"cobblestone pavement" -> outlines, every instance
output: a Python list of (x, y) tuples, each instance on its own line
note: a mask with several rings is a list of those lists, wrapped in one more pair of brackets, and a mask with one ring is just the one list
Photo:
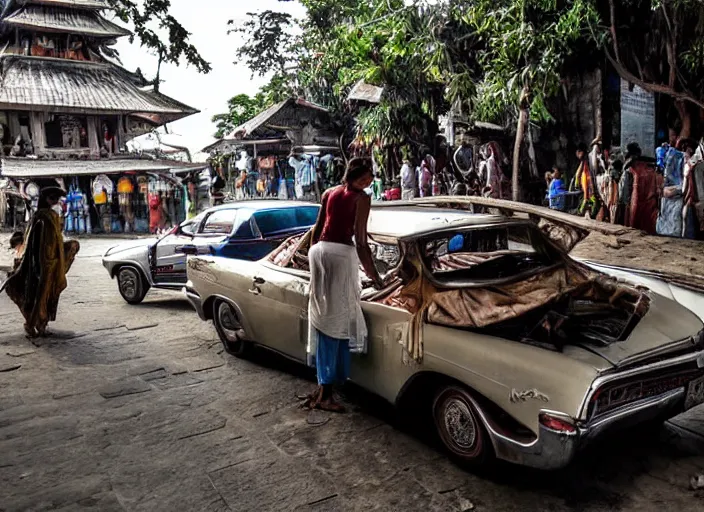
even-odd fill
[(489, 474), (477, 475), (458, 469), (432, 443), (394, 423), (392, 410), (359, 392), (352, 393), (353, 412), (340, 416), (299, 410), (295, 395), (313, 387), (305, 370), (260, 351), (249, 361), (236, 360), (224, 354), (211, 326), (200, 321), (178, 294), (152, 292), (141, 307), (127, 306), (100, 265), (100, 256), (112, 241), (85, 240), (61, 302), (55, 337), (33, 343), (23, 336), (21, 316), (6, 296), (0, 296), (0, 510), (128, 511), (327, 510), (461, 510), (498, 511), (703, 510), (704, 491), (689, 490), (690, 475), (704, 471), (704, 415), (701, 410), (675, 420), (658, 431), (625, 435), (591, 449), (570, 468), (548, 474), (501, 464)]

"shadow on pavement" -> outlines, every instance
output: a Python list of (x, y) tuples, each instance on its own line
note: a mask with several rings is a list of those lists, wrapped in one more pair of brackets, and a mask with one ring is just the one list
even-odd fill
[[(687, 486), (690, 472), (697, 470), (697, 462), (691, 459), (704, 454), (704, 436), (688, 435), (668, 423), (614, 432), (603, 439), (588, 446), (571, 465), (561, 470), (543, 471), (498, 461), (491, 468), (468, 471), (502, 486), (524, 491), (546, 493), (563, 500), (567, 506), (580, 510), (586, 507), (609, 510), (619, 509), (627, 498), (629, 489), (637, 477), (648, 475), (666, 485)], [(343, 401), (354, 411), (371, 415), (389, 424), (397, 430), (415, 437), (439, 453), (445, 452), (426, 422), (405, 420), (391, 404), (353, 384), (347, 384), (341, 392)], [(247, 358), (250, 362), (275, 370), (285, 372), (310, 381), (312, 390), (315, 383), (315, 374), (312, 369), (262, 348), (255, 348)]]

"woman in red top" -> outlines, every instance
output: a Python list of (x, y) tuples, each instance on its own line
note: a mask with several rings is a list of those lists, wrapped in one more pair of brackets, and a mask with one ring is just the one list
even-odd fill
[(345, 383), (349, 375), (351, 352), (365, 352), (367, 331), (361, 308), (360, 297), (359, 263), (377, 288), (383, 286), (383, 282), (374, 264), (367, 237), (367, 225), (372, 199), (363, 191), (371, 185), (373, 178), (371, 160), (356, 158), (350, 161), (341, 186), (326, 191), (322, 198), (322, 205), (318, 219), (313, 229), (309, 259), (311, 276), (309, 312), (309, 337), (308, 354), (310, 362), (315, 361), (319, 387), (308, 403), (313, 407), (343, 413), (345, 409), (334, 401), (331, 387)]

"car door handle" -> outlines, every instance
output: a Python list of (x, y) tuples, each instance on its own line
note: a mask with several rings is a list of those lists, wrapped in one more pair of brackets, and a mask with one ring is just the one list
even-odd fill
[(266, 282), (263, 278), (255, 277), (253, 280), (252, 288), (248, 290), (250, 294), (257, 295), (261, 295), (261, 289), (258, 287)]
[(198, 248), (194, 245), (184, 245), (177, 248), (176, 247), (176, 252), (179, 253), (187, 255), (198, 255)]

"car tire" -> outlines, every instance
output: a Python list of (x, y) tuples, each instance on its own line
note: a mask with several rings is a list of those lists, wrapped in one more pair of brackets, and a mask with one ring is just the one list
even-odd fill
[(226, 301), (220, 300), (216, 300), (213, 305), (213, 323), (226, 352), (236, 357), (241, 358), (245, 356), (251, 347), (251, 343), (244, 340), (244, 332), (237, 313), (234, 307)]
[(447, 386), (441, 388), (436, 394), (432, 408), (434, 425), (438, 436), (445, 448), (458, 462), (473, 467), (486, 466), (493, 458), (493, 448), (476, 406), (469, 393), (464, 388), (457, 386)]
[(132, 305), (136, 305), (141, 303), (149, 290), (149, 285), (139, 270), (130, 266), (123, 266), (117, 271), (116, 276), (118, 285), (118, 289), (123, 299), (128, 303)]

